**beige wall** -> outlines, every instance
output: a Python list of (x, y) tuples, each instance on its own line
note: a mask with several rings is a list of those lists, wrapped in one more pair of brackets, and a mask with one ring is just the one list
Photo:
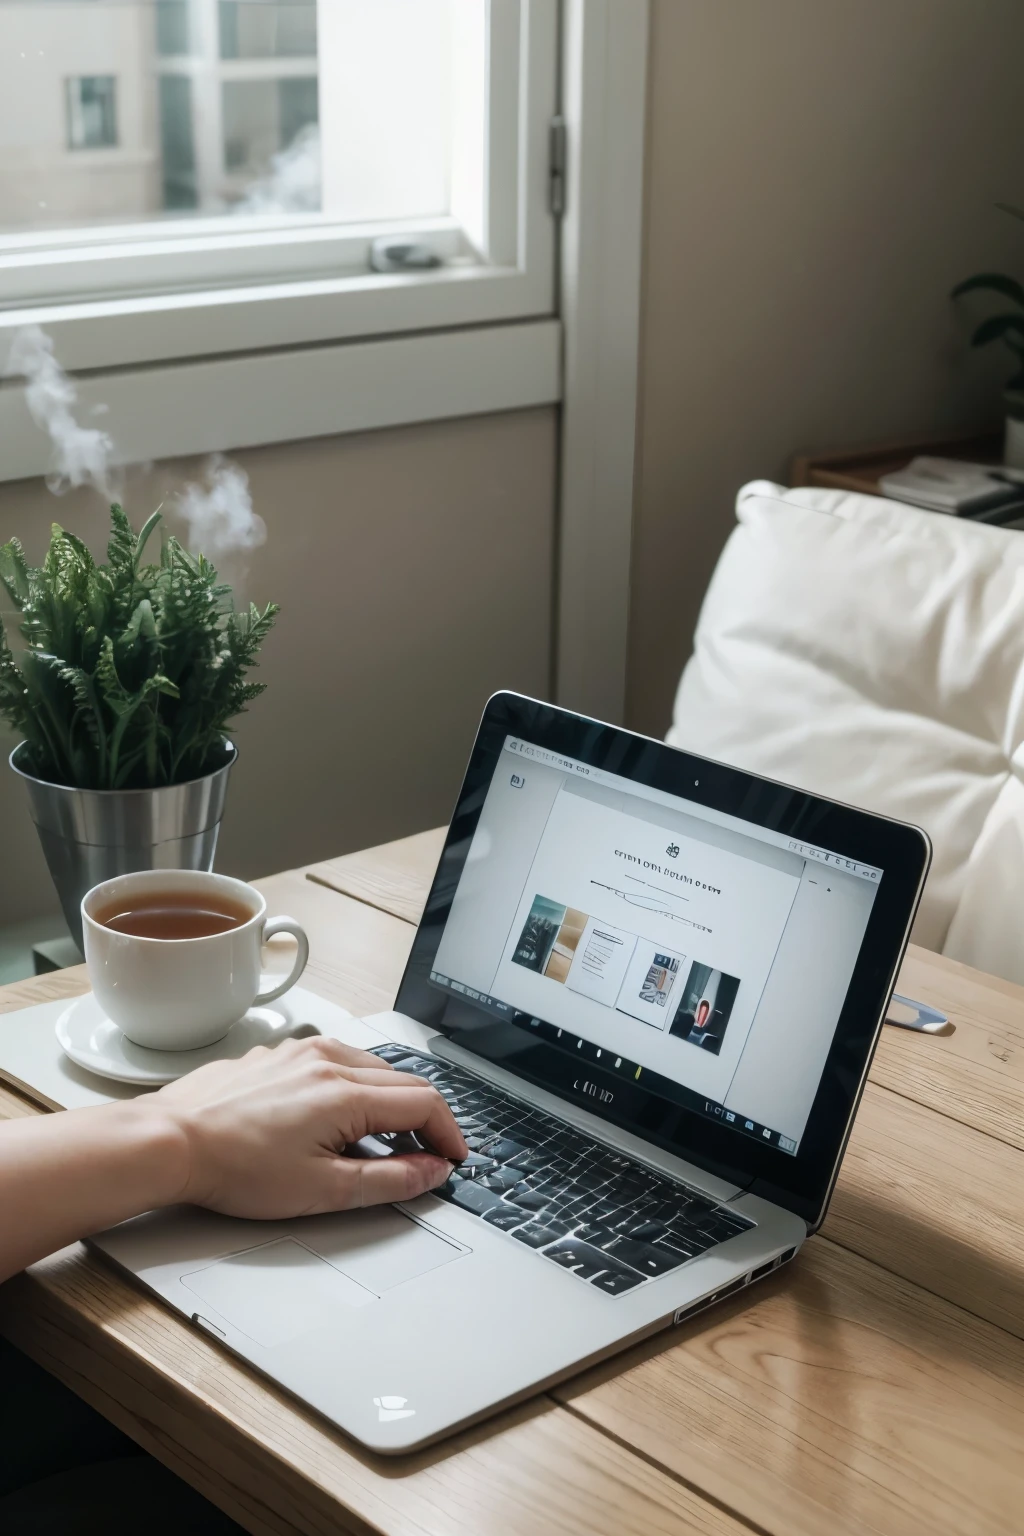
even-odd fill
[[(556, 435), (556, 413), (545, 409), (239, 452), (231, 457), (248, 471), (255, 507), (268, 524), (268, 544), (253, 557), (244, 592), (260, 603), (274, 598), (283, 608), (258, 675), (269, 687), (234, 732), (242, 754), (233, 776), (217, 867), (249, 877), (395, 837), (447, 820), (480, 710), (489, 693), (502, 686), (545, 696), (548, 690)], [(0, 777), (0, 925), (56, 908), (20, 784), (5, 770)], [(93, 493), (77, 493), (57, 502), (38, 481), (0, 485), (0, 541), (19, 534), (34, 559), (40, 558), (54, 517), (98, 548), (105, 542), (106, 509)], [(124, 501), (136, 524), (196, 466), (172, 463), (128, 478)]]
[(798, 448), (840, 446), (994, 419), (1004, 364), (966, 351), (963, 322), (947, 302), (950, 285), (974, 270), (1024, 265), (1024, 227), (992, 209), (996, 198), (1024, 203), (1024, 93), (1020, 90), (1024, 6), (1013, 0), (653, 0), (641, 403), (629, 682), (629, 722), (644, 731), (663, 734), (705, 586), (730, 527), (736, 488), (755, 475), (784, 479), (788, 455)]

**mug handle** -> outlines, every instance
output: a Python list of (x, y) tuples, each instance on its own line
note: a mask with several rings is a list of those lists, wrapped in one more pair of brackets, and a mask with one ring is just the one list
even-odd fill
[(251, 1006), (259, 1006), (278, 999), (297, 982), (304, 970), (308, 961), (309, 951), (308, 939), (301, 925), (295, 920), (285, 915), (269, 919), (264, 925), (261, 936), (261, 946), (277, 933), (289, 933), (297, 940), (297, 953), (290, 974), (277, 986), (257, 995)]

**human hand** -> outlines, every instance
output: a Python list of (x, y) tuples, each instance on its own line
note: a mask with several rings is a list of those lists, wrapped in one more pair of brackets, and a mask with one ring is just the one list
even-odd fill
[[(151, 1113), (170, 1118), (183, 1144), (187, 1173), (178, 1199), (234, 1216), (271, 1220), (410, 1199), (442, 1184), (451, 1172), (449, 1161), (466, 1157), (467, 1146), (441, 1094), (424, 1080), (396, 1071), (376, 1057), (326, 1037), (286, 1041), (272, 1049), (256, 1047), (239, 1060), (210, 1063), (158, 1091), (145, 1101)], [(422, 1152), (367, 1159), (340, 1156), (346, 1147), (373, 1133), (419, 1131), (440, 1156)]]

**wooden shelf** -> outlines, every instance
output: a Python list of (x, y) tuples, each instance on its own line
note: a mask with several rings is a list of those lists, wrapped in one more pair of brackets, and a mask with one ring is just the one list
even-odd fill
[(789, 485), (836, 488), (871, 495), (881, 495), (878, 484), (882, 476), (906, 467), (915, 456), (924, 454), (984, 463), (1000, 463), (1002, 454), (1002, 430), (974, 431), (927, 436), (875, 446), (810, 454), (796, 454), (791, 461)]

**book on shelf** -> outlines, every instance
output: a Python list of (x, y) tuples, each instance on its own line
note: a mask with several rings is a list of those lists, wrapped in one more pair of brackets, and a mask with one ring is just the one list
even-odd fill
[[(1024, 487), (998, 466), (930, 456), (917, 456), (904, 469), (881, 476), (878, 489), (887, 497), (950, 515), (973, 517), (1024, 506)], [(985, 515), (986, 522), (1003, 520)]]

